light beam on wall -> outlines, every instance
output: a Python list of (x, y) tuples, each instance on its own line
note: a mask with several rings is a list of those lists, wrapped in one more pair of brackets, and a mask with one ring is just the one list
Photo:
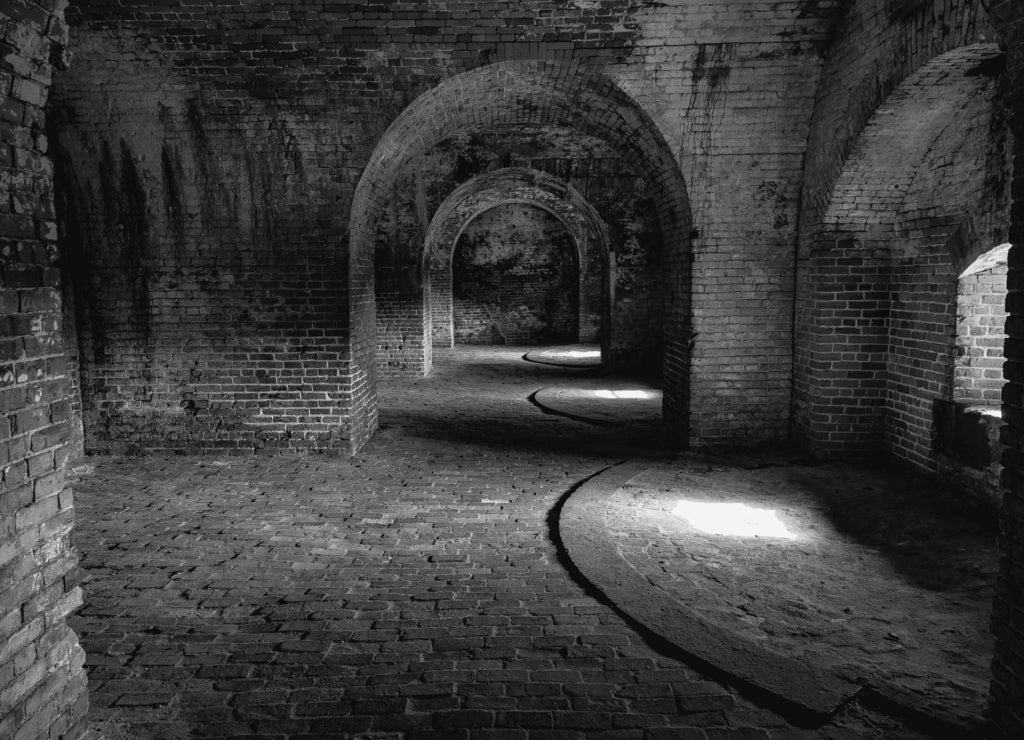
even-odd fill
[(742, 537), (761, 537), (793, 540), (799, 537), (790, 531), (773, 510), (753, 507), (743, 503), (725, 503), (682, 500), (673, 508), (673, 514), (686, 520), (690, 525), (707, 534)]

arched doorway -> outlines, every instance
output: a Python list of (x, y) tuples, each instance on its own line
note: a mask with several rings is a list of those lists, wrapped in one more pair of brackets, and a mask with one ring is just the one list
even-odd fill
[(453, 346), (452, 260), (454, 247), (471, 222), (488, 211), (506, 205), (517, 204), (542, 210), (561, 223), (575, 245), (579, 267), (578, 304), (579, 340), (601, 344), (607, 362), (614, 355), (609, 350), (614, 319), (611, 309), (616, 282), (610, 270), (616, 254), (610, 242), (610, 230), (595, 208), (573, 186), (547, 173), (525, 168), (503, 168), (474, 177), (455, 190), (438, 209), (432, 220), (425, 241), (423, 270), (427, 285), (431, 315), (431, 343), (436, 347)]
[(867, 124), (838, 174), (812, 235), (802, 246), (795, 396), (797, 432), (811, 450), (828, 457), (883, 449), (921, 469), (937, 473), (938, 465), (933, 452), (933, 405), (937, 399), (951, 399), (957, 280), (963, 255), (978, 250), (974, 242), (995, 243), (1005, 240), (1006, 181), (985, 176), (986, 164), (996, 171), (1006, 162), (1006, 140), (995, 120), (1000, 90), (993, 79), (977, 71), (999, 51), (993, 44), (981, 43), (954, 49), (932, 60), (897, 86)]
[(542, 208), (529, 204), (512, 202), (497, 205), (478, 215), (465, 226), (457, 238), (451, 254), (453, 337), (454, 343), (522, 345), (580, 342), (581, 262), (578, 245), (558, 218)]
[[(353, 334), (352, 375), (353, 433), (366, 439), (376, 426), (375, 360), (378, 350), (374, 284), (374, 246), (377, 224), (400, 171), (418, 155), (456, 134), (519, 125), (544, 126), (579, 132), (604, 142), (646, 183), (649, 205), (665, 243), (657, 266), (657, 285), (633, 285), (638, 299), (651, 299), (665, 318), (658, 323), (664, 349), (663, 376), (665, 391), (664, 415), (670, 440), (686, 441), (688, 398), (690, 298), (690, 218), (685, 186), (674, 156), (650, 118), (628, 96), (604, 76), (546, 60), (517, 60), (488, 65), (449, 79), (413, 102), (384, 134), (356, 189), (350, 222), (350, 323)], [(393, 270), (394, 299), (405, 305), (401, 320), (408, 329), (401, 341), (427, 344), (430, 323), (420, 264), (408, 259)]]

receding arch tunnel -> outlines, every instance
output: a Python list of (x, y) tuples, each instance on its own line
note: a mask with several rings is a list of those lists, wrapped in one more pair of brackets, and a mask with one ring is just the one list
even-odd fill
[[(1024, 227), (1024, 4), (1015, 0), (829, 0), (792, 3), (604, 0), (447, 3), (15, 0), (0, 8), (0, 738), (80, 740), (85, 737), (572, 737), (607, 731), (627, 737), (1024, 737), (1024, 521), (1024, 335), (1020, 243)], [(492, 334), (535, 323), (533, 339), (599, 338), (601, 347), (466, 345), (450, 348), (453, 257), (462, 301), (497, 312)], [(595, 358), (657, 369), (657, 378), (609, 375)]]
[[(645, 184), (665, 244), (660, 258), (660, 282), (653, 288), (662, 294), (664, 315), (674, 318), (662, 326), (665, 366), (666, 422), (676, 439), (686, 439), (686, 389), (689, 364), (687, 334), (689, 308), (690, 220), (686, 188), (674, 156), (648, 115), (608, 79), (578, 67), (568, 69), (555, 62), (537, 59), (492, 64), (458, 75), (420, 96), (393, 123), (383, 137), (362, 176), (354, 198), (350, 223), (350, 272), (355, 288), (350, 295), (353, 331), (360, 336), (376, 327), (373, 295), (360, 288), (371, 265), (372, 237), (387, 193), (402, 167), (430, 148), (461, 131), (478, 131), (520, 124), (558, 127), (590, 136), (604, 142)], [(357, 390), (355, 395), (366, 400), (366, 408), (357, 412), (358, 417), (371, 419), (373, 393)], [(369, 353), (353, 356), (357, 365), (370, 365), (376, 358)], [(368, 349), (376, 344), (368, 337), (355, 343)], [(369, 384), (372, 373), (361, 374)]]

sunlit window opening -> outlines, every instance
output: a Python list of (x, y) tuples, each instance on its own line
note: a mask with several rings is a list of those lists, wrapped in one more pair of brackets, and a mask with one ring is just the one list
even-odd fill
[(984, 254), (976, 260), (958, 277), (956, 345), (954, 372), (954, 400), (974, 405), (995, 407), (992, 415), (998, 416), (1003, 382), (1003, 347), (1006, 337), (1004, 329), (1007, 317), (1005, 308), (1009, 244), (1004, 244)]
[(793, 540), (799, 538), (795, 533), (790, 532), (774, 510), (757, 508), (741, 503), (724, 503), (681, 500), (673, 510), (673, 514), (686, 520), (690, 525), (707, 534), (741, 537), (761, 537)]

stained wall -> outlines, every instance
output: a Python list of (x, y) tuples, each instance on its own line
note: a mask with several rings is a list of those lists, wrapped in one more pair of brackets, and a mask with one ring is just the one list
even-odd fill
[[(54, 103), (61, 187), (67, 202), (68, 257), (87, 267), (74, 273), (86, 447), (98, 450), (169, 449), (192, 450), (353, 449), (375, 428), (376, 322), (372, 234), (407, 164), (445, 140), (503, 126), (559, 127), (602, 140), (644, 184), (666, 244), (660, 267), (666, 416), (677, 443), (752, 442), (786, 435), (789, 424), (793, 254), (802, 152), (817, 78), (839, 2), (578, 3), (530, 2), (509, 19), (503, 7), (428, 5), (221, 2), (184, 8), (155, 2), (83, 4), (71, 17), (79, 63), (58, 82)], [(445, 104), (422, 118), (424, 94)], [(585, 102), (589, 94), (611, 101), (605, 108)], [(425, 321), (400, 330), (422, 331)]]
[[(514, 126), (500, 124), (486, 130), (449, 137), (411, 160), (399, 171), (377, 222), (374, 252), (376, 312), (377, 374), (387, 377), (415, 375), (430, 371), (427, 358), (436, 337), (443, 346), (450, 346), (451, 288), (450, 267), (440, 268), (425, 251), (444, 252), (441, 264), (450, 259), (455, 241), (467, 225), (463, 218), (445, 225), (438, 222), (450, 217), (442, 207), (466, 188), (487, 189), (487, 193), (474, 192), (472, 200), (457, 207), (477, 217), (484, 203), (491, 204), (538, 201), (566, 217), (565, 208), (579, 210), (570, 203), (559, 203), (568, 193), (599, 213), (606, 239), (599, 245), (587, 234), (576, 234), (584, 252), (584, 313), (579, 317), (587, 336), (596, 339), (604, 329), (602, 322), (615, 323), (615, 361), (618, 367), (649, 367), (660, 371), (663, 240), (650, 195), (650, 185), (603, 140), (563, 127), (525, 123)], [(602, 280), (611, 280), (608, 251), (613, 254), (615, 304), (603, 309), (612, 296), (602, 297)], [(428, 328), (424, 312), (440, 316)], [(537, 184), (550, 192), (544, 197), (532, 191)], [(578, 222), (581, 214), (567, 216)]]
[[(52, 604), (53, 640), (18, 622), (14, 633), (26, 641), (1, 705), (22, 707), (0, 720), (42, 736), (48, 721), (73, 727), (82, 717), (80, 659), (59, 615), (76, 601), (66, 534), (70, 502), (61, 475), (69, 383), (80, 382), (85, 447), (94, 450), (254, 451), (286, 448), (351, 451), (375, 429), (375, 243), (381, 216), (411, 163), (446, 140), (504, 126), (557, 129), (600, 139), (645, 190), (662, 236), (660, 302), (667, 421), (679, 443), (752, 442), (796, 436), (823, 453), (885, 449), (928, 470), (925, 405), (950, 387), (945, 352), (955, 344), (948, 281), (960, 259), (999, 241), (1010, 147), (1020, 162), (1024, 26), (1018, 2), (972, 0), (647, 3), (521, 3), (514, 19), (496, 5), (257, 2), (178, 6), (91, 1), (69, 10), (76, 63), (54, 81), (44, 144), (41, 113), (50, 69), (63, 45), (59, 7), (21, 1), (4, 26), (3, 115), (13, 144), (5, 177), (12, 182), (3, 223), (5, 344), (11, 369), (4, 394), (9, 462), (4, 465), (4, 526), (35, 533), (8, 554), (28, 598)], [(1000, 593), (995, 615), (994, 722), (1005, 738), (1021, 735), (1024, 686), (1022, 493), (1021, 256), (1011, 251), (1004, 419), (1008, 422)], [(863, 164), (885, 148), (884, 106), (946, 88), (946, 75), (983, 104), (947, 111), (913, 167), (858, 186)], [(58, 349), (61, 311), (44, 145), (54, 154), (68, 338), (76, 338), (74, 350)], [(863, 214), (855, 193), (881, 196), (894, 183), (901, 197)], [(37, 534), (60, 564), (45, 570), (32, 543)], [(1009, 239), (1019, 245), (1024, 214), (1017, 197)], [(1005, 136), (1003, 95), (1011, 96), (1015, 138)], [(1010, 49), (1005, 76), (992, 46)], [(61, 365), (77, 352), (80, 380)], [(953, 186), (963, 176), (970, 182), (965, 198)]]
[(528, 204), (509, 204), (495, 207), (472, 221), (457, 240), (453, 255), (454, 326), (456, 343), (515, 345), (573, 343), (580, 340), (580, 257), (577, 246), (563, 224), (548, 212)]
[(1000, 48), (985, 11), (978, 2), (901, 4), (865, 1), (852, 4), (825, 68), (808, 145), (798, 263), (794, 390), (794, 433), (810, 449), (821, 455), (871, 454), (882, 449), (926, 471), (938, 470), (932, 447), (932, 404), (937, 399), (953, 399), (957, 277), (974, 258), (1006, 238), (1011, 138), (1006, 119)]

